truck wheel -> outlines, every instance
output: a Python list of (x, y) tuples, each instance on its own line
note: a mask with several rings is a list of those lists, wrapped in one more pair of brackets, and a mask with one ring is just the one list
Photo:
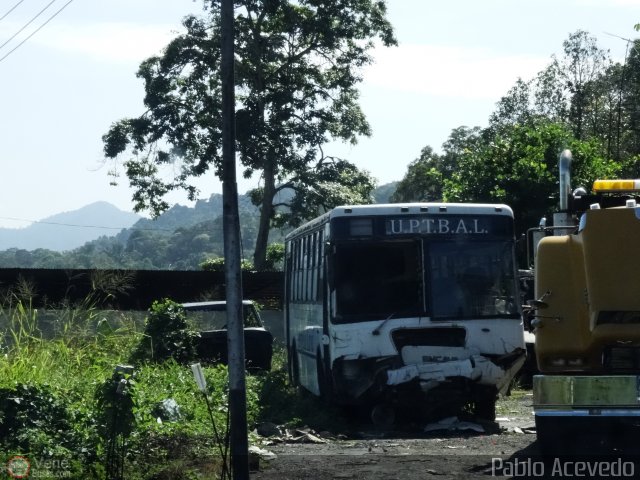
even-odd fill
[(570, 453), (570, 446), (575, 439), (570, 438), (567, 422), (563, 422), (563, 419), (551, 416), (541, 416), (535, 415), (537, 442), (540, 453), (545, 456), (558, 456)]

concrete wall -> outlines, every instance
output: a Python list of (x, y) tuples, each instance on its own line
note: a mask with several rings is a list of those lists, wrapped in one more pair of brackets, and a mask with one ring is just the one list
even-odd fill
[(265, 325), (266, 329), (270, 331), (273, 334), (275, 341), (283, 345), (285, 344), (284, 327), (284, 312), (280, 310), (270, 310), (264, 309), (260, 311), (261, 317)]

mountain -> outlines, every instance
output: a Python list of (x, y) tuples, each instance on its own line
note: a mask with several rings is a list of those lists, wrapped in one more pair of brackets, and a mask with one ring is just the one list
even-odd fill
[[(178, 228), (184, 228), (191, 227), (200, 223), (214, 220), (222, 216), (223, 206), (223, 194), (213, 193), (207, 201), (207, 199), (200, 199), (196, 201), (193, 207), (190, 207), (177, 204), (168, 209), (155, 219), (152, 220), (144, 218), (139, 219), (133, 228), (140, 229), (155, 229), (168, 231), (172, 231)], [(239, 214), (241, 218), (258, 216), (259, 212), (258, 208), (252, 204), (248, 195), (241, 193), (238, 197), (238, 204)]]
[(99, 201), (73, 211), (60, 213), (41, 220), (25, 228), (16, 229), (0, 228), (0, 250), (15, 248), (32, 251), (41, 248), (56, 251), (65, 251), (77, 248), (102, 236), (114, 236), (123, 229), (129, 228), (141, 219), (140, 215), (123, 211), (108, 202)]
[(372, 194), (374, 199), (374, 203), (379, 204), (383, 204), (390, 203), (390, 198), (396, 190), (399, 182), (395, 181), (390, 183), (381, 185), (375, 189)]
[[(110, 242), (126, 246), (129, 238), (136, 231), (150, 235), (152, 232), (167, 238), (173, 250), (181, 252), (190, 249), (197, 253), (197, 248), (190, 244), (192, 234), (202, 243), (207, 236), (208, 253), (222, 251), (222, 195), (214, 193), (207, 199), (199, 200), (191, 207), (176, 204), (153, 221), (133, 213), (125, 212), (106, 202), (97, 202), (70, 212), (60, 213), (41, 220), (28, 227), (19, 229), (0, 228), (0, 252), (12, 249), (32, 251), (39, 249), (53, 250), (59, 252), (71, 251), (91, 243), (102, 243), (102, 250), (106, 244), (99, 238), (108, 236)], [(254, 247), (258, 228), (259, 209), (251, 203), (249, 195), (238, 195), (238, 201), (243, 247), (249, 256)], [(377, 187), (373, 193), (375, 203), (387, 203), (395, 190), (396, 182)], [(270, 241), (280, 242), (288, 229), (276, 230), (271, 230)], [(285, 191), (277, 203), (288, 201), (293, 192)], [(19, 260), (5, 261), (3, 266), (23, 265)], [(179, 228), (182, 232), (181, 236), (174, 234)], [(174, 244), (179, 241), (185, 244), (179, 247)]]

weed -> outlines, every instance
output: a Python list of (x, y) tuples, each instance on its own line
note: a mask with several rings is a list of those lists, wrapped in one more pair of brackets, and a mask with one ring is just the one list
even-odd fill
[[(191, 332), (173, 302), (160, 302), (149, 314), (152, 319), (144, 333), (139, 331), (133, 318), (121, 314), (114, 322), (90, 300), (74, 305), (60, 304), (58, 309), (36, 311), (27, 297), (14, 295), (0, 310), (0, 451), (5, 454), (25, 454), (41, 460), (50, 458), (66, 460), (73, 478), (105, 479), (105, 461), (108, 445), (104, 439), (109, 420), (109, 402), (104, 389), (113, 393), (113, 372), (116, 365), (125, 364), (139, 352), (141, 340), (155, 337), (153, 359), (139, 357), (135, 365), (135, 388), (131, 388), (124, 477), (131, 480), (212, 478), (220, 471), (221, 464), (208, 410), (186, 362), (190, 355)], [(307, 425), (317, 429), (340, 431), (346, 423), (340, 411), (309, 396), (303, 396), (287, 382), (285, 349), (275, 347), (272, 371), (247, 377), (247, 417), (250, 429), (259, 422), (268, 421), (292, 427)], [(219, 431), (224, 432), (228, 410), (228, 371), (225, 365), (210, 365), (204, 368), (213, 419)], [(158, 407), (171, 399), (180, 414), (173, 418), (165, 417)], [(173, 331), (163, 330), (167, 321), (172, 323)], [(172, 349), (170, 342), (177, 342), (178, 349)], [(43, 317), (48, 328), (42, 328)]]
[(195, 358), (197, 332), (188, 326), (184, 308), (179, 304), (166, 298), (161, 302), (156, 301), (152, 304), (145, 325), (144, 335), (131, 358), (131, 362), (150, 361), (160, 362), (170, 358), (185, 363)]

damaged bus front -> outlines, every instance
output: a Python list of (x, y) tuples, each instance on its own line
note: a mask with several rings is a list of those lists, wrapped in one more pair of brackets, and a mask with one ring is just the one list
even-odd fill
[(525, 352), (514, 253), (513, 214), (506, 205), (436, 204), (410, 204), (339, 207), (294, 231), (286, 238), (286, 302), (285, 321), (291, 380), (315, 394), (340, 403), (368, 404), (375, 407), (374, 412), (406, 405), (432, 416), (454, 413), (472, 403), (477, 415), (490, 419), (495, 418), (495, 404), (498, 394), (507, 390), (512, 379), (524, 361)]

